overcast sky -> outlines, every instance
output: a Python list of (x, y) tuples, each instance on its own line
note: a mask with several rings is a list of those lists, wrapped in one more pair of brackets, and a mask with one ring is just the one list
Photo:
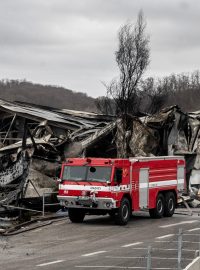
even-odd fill
[(89, 95), (95, 97), (105, 95), (105, 89), (101, 82), (108, 82), (118, 74), (114, 53), (117, 48), (117, 33), (120, 26), (129, 20), (135, 22), (138, 13), (141, 8), (147, 20), (147, 32), (150, 36), (151, 62), (145, 75), (158, 77), (168, 75), (172, 73), (188, 72), (199, 69), (200, 61), (200, 0), (70, 0), (0, 0), (0, 79), (24, 79), (37, 83), (57, 85), (77, 91), (85, 92)]

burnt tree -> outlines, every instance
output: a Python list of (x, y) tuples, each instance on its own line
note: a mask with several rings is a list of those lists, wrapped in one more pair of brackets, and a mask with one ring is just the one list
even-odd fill
[(115, 103), (116, 113), (122, 120), (119, 130), (121, 138), (121, 142), (117, 142), (118, 146), (124, 148), (117, 152), (119, 157), (127, 157), (127, 130), (130, 130), (131, 127), (129, 126), (131, 121), (128, 119), (130, 115), (136, 115), (139, 110), (140, 105), (141, 101), (141, 96), (139, 88), (139, 84), (143, 74), (147, 67), (149, 63), (149, 37), (145, 34), (146, 24), (142, 12), (140, 12), (137, 17), (137, 21), (135, 24), (129, 23), (126, 24), (121, 27), (118, 34), (118, 49), (115, 54), (116, 56), (116, 60), (119, 70), (119, 78), (112, 80), (110, 84), (106, 85), (107, 89), (108, 96), (112, 97)]

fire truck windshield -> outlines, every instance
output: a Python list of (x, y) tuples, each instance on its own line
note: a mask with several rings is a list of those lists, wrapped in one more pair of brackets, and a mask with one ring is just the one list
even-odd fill
[(90, 181), (106, 182), (110, 182), (111, 176), (111, 167), (95, 166), (65, 166), (63, 172), (62, 176), (62, 180), (82, 181)]

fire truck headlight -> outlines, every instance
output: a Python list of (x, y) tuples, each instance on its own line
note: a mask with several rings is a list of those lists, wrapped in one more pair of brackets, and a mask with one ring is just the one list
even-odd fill
[(66, 206), (70, 203), (68, 201), (65, 201), (65, 206)]
[(107, 208), (109, 208), (113, 205), (109, 202), (105, 202), (107, 203), (105, 204)]

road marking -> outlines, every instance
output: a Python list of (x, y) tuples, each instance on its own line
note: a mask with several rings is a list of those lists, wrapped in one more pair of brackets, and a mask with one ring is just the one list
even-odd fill
[[(162, 240), (164, 241), (160, 240), (158, 240), (154, 242), (161, 243), (176, 243), (179, 241), (166, 241)], [(183, 241), (181, 242), (186, 243), (192, 243), (190, 244), (200, 243), (198, 242), (184, 241)]]
[(184, 221), (177, 223), (170, 224), (166, 225), (158, 226), (161, 228), (166, 228), (175, 226), (187, 224), (191, 224), (199, 221), (197, 220), (194, 220), (190, 221)]
[[(100, 266), (94, 265), (89, 266), (87, 265), (88, 266), (84, 265), (78, 265), (80, 266), (75, 266), (75, 268), (90, 268), (94, 269), (99, 268), (105, 268), (120, 269), (145, 269), (148, 267), (132, 266), (120, 266), (110, 265), (106, 266), (105, 265), (103, 266), (102, 266), (98, 265)], [(156, 268), (150, 268), (153, 270), (176, 270), (177, 268), (162, 267), (158, 268), (160, 267)]]
[(190, 232), (191, 232), (195, 231), (200, 230), (200, 228), (196, 228), (188, 230)]
[(34, 232), (42, 231), (42, 228), (39, 228), (34, 230), (32, 231)]
[(155, 238), (157, 239), (163, 239), (169, 237), (174, 236), (174, 234), (167, 234), (169, 235), (165, 235), (158, 237)]
[(134, 242), (136, 243), (131, 243), (126, 245), (120, 246), (123, 247), (128, 247), (137, 245), (142, 244), (144, 243), (142, 242)]
[(54, 261), (41, 264), (37, 265), (36, 266), (40, 267), (49, 265), (59, 263), (64, 261), (66, 260), (56, 260), (58, 261)]
[(60, 222), (54, 223), (53, 226), (58, 226), (64, 224), (66, 224), (66, 221), (62, 221)]
[[(81, 266), (74, 266), (77, 268), (94, 268), (92, 269), (99, 268), (105, 268), (120, 269), (145, 269), (148, 267), (134, 266), (118, 266), (112, 265), (104, 266), (106, 265), (102, 266), (98, 265), (100, 266), (93, 265), (91, 266), (79, 265)], [(177, 268), (162, 267), (158, 268), (160, 267), (156, 268), (150, 268), (153, 270), (176, 270)]]
[[(137, 256), (106, 256), (106, 258), (121, 259), (144, 259), (147, 257), (145, 256), (141, 257)], [(154, 256), (150, 257), (153, 259), (166, 260), (177, 260), (177, 257), (159, 257), (157, 256), (153, 257)], [(184, 258), (184, 260), (188, 260), (192, 261), (194, 259), (192, 258)]]
[(108, 251), (98, 251), (96, 252), (90, 253), (82, 255), (82, 256), (86, 257), (96, 255), (107, 252)]
[[(169, 249), (159, 248), (159, 251), (177, 251), (177, 249)], [(131, 249), (135, 250), (146, 250), (149, 248), (141, 247), (138, 247), (134, 248)], [(196, 251), (196, 249), (182, 249), (182, 251), (192, 252)], [(154, 250), (154, 248), (151, 249)], [(156, 247), (155, 249), (157, 249)]]
[(187, 234), (183, 233), (183, 236), (200, 236), (200, 234)]

